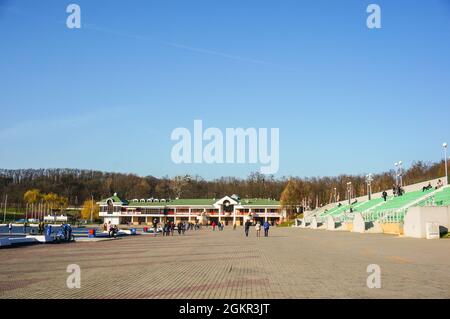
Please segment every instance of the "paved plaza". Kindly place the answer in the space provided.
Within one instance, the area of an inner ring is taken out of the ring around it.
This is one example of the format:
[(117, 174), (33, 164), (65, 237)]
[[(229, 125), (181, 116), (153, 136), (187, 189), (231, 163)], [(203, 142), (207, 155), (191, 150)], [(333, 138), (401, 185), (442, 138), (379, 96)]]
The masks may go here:
[[(222, 232), (204, 228), (199, 231), (188, 231), (185, 236), (155, 237), (144, 235), (105, 241), (55, 245), (49, 244), (4, 249), (0, 249), (0, 298), (432, 298), (450, 298), (450, 240), (445, 239), (432, 241), (404, 238), (380, 234), (361, 234), (304, 229), (282, 228), (271, 229), (270, 238), (256, 238), (253, 228), (249, 238), (244, 237), (242, 227), (234, 231), (228, 227)], [(381, 266), (382, 289), (367, 289), (367, 267), (370, 263)], [(66, 285), (68, 274), (66, 270), (69, 263), (81, 266), (81, 289), (68, 289)]]

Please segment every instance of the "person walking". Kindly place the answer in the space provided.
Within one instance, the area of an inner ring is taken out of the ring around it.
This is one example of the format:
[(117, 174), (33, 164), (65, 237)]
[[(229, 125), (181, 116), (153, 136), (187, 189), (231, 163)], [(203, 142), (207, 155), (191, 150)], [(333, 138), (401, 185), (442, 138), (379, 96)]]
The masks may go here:
[(399, 184), (398, 187), (397, 192), (397, 196), (403, 196), (404, 193), (402, 188)]
[(8, 228), (9, 234), (12, 234), (12, 225), (11, 221), (8, 225)]
[(173, 236), (175, 229), (175, 222), (170, 222), (170, 232), (171, 236)]
[(109, 237), (114, 237), (114, 225), (110, 224), (112, 225), (109, 225), (109, 231), (108, 229)]
[(215, 232), (216, 223), (213, 221), (211, 225), (212, 225), (213, 232), (214, 230)]
[(259, 221), (258, 221), (255, 226), (256, 233), (257, 237), (260, 237), (261, 227), (261, 225)]
[(264, 230), (264, 236), (267, 237), (268, 237), (268, 236), (270, 225), (268, 221), (265, 221), (264, 226), (263, 224)]
[(386, 191), (383, 191), (382, 196), (382, 197), (386, 203), (387, 200), (387, 197), (388, 195)]
[(246, 237), (248, 237), (249, 233), (249, 230), (252, 224), (250, 221), (251, 220), (247, 220), (244, 225), (244, 229)]

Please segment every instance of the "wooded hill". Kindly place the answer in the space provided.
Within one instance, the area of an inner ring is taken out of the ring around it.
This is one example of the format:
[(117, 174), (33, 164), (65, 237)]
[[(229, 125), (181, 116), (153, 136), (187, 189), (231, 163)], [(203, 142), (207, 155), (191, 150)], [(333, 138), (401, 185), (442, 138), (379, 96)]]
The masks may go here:
[[(356, 196), (366, 195), (366, 184), (364, 175), (342, 175), (334, 177), (314, 177), (308, 178), (290, 177), (276, 178), (258, 173), (253, 173), (244, 179), (232, 177), (224, 177), (208, 181), (198, 176), (185, 175), (172, 178), (167, 177), (159, 178), (148, 176), (143, 177), (132, 174), (127, 174), (75, 169), (0, 169), (0, 200), (4, 201), (5, 196), (8, 195), (8, 202), (17, 207), (25, 203), (23, 194), (30, 189), (37, 189), (44, 193), (54, 193), (67, 198), (70, 206), (81, 206), (85, 200), (90, 199), (92, 195), (96, 201), (106, 197), (116, 192), (122, 197), (127, 199), (155, 197), (168, 199), (181, 198), (219, 198), (225, 195), (237, 194), (243, 198), (266, 198), (279, 199), (289, 180), (296, 181), (299, 203), (306, 200), (313, 209), (318, 199), (319, 205), (330, 203), (333, 197), (335, 187), (341, 200), (345, 199), (347, 181), (352, 182)], [(409, 184), (445, 176), (445, 170), (443, 161), (439, 163), (426, 163), (419, 160), (403, 173), (404, 184)], [(395, 179), (394, 170), (373, 175), (372, 189), (374, 193), (387, 189), (391, 189)]]

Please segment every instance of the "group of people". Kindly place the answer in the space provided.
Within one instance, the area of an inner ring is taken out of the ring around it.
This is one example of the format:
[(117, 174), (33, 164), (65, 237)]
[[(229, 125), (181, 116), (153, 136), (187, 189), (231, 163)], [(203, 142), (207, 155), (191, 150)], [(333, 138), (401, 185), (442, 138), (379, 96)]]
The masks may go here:
[(45, 229), (45, 223), (42, 221), (40, 221), (38, 225), (38, 231), (39, 235), (42, 235), (44, 233)]
[[(435, 190), (439, 190), (438, 189), (443, 187), (444, 186), (442, 181), (440, 180), (442, 179), (439, 179), (435, 188)], [(423, 187), (422, 190), (423, 192), (433, 189), (432, 184), (431, 186), (431, 181), (428, 185)]]
[[(60, 228), (56, 231), (55, 239), (61, 241), (70, 241), (73, 239), (72, 232), (72, 228), (70, 224), (64, 223), (66, 224), (62, 224)], [(38, 234), (41, 235), (46, 231), (47, 235), (51, 236), (52, 234), (52, 225), (48, 224), (47, 226), (42, 220), (38, 224)], [(8, 225), (8, 230), (9, 234), (12, 234), (13, 230), (13, 224), (10, 222)], [(28, 226), (29, 227), (27, 222), (25, 222), (23, 226), (23, 231), (25, 235), (27, 231)], [(35, 234), (34, 232), (31, 233)]]
[(395, 185), (394, 183), (393, 188), (393, 193), (394, 197), (399, 196), (403, 196), (405, 194), (405, 190), (403, 189), (401, 185)]
[(109, 236), (109, 237), (113, 238), (112, 237), (116, 238), (118, 233), (119, 229), (117, 225), (113, 225), (110, 220), (109, 223), (104, 223), (103, 226), (103, 231), (107, 231)]
[[(405, 194), (405, 190), (399, 185), (395, 185), (394, 183), (392, 190), (393, 194), (394, 197), (401, 196)], [(384, 200), (386, 202), (388, 198), (388, 194), (386, 190), (384, 191), (383, 191), (381, 196)]]
[[(172, 221), (167, 221), (162, 224), (160, 224), (156, 219), (153, 221), (153, 225), (155, 236), (158, 229), (162, 229), (162, 235), (165, 237), (174, 235), (175, 231), (177, 231), (179, 235), (185, 235), (185, 232), (189, 230), (198, 230), (201, 228), (201, 224), (197, 221), (194, 223), (183, 221), (176, 223)], [(254, 223), (248, 219), (244, 224), (244, 229), (246, 237), (248, 237), (250, 228), (254, 225), (256, 232), (256, 236), (259, 237), (261, 236), (261, 231), (264, 230), (264, 236), (268, 237), (271, 225), (267, 220), (263, 223), (258, 221)], [(225, 226), (223, 222), (218, 222), (212, 221), (206, 224), (207, 229), (210, 225), (215, 232), (216, 226), (219, 231), (223, 231)], [(233, 225), (233, 230), (237, 229), (236, 228), (236, 224)]]
[[(270, 225), (271, 224), (267, 221), (264, 222), (262, 226), (258, 220), (255, 225), (256, 235), (258, 237), (262, 236), (261, 235), (261, 230), (263, 227), (264, 231), (264, 237), (268, 237), (269, 233)], [(250, 220), (247, 220), (244, 224), (244, 226), (245, 236), (248, 237), (250, 229), (253, 224)]]
[[(38, 224), (38, 234), (41, 235), (44, 233), (45, 229), (45, 223), (42, 221), (41, 220)], [(12, 234), (13, 229), (13, 225), (11, 221), (8, 225), (8, 230), (9, 234)], [(28, 226), (28, 223), (25, 221), (23, 225), (23, 233), (26, 234)]]
[(117, 234), (119, 230), (117, 225), (112, 225), (112, 226), (108, 228), (110, 229), (108, 231), (109, 237), (113, 237), (116, 238), (117, 236)]
[(225, 230), (224, 229), (224, 223), (220, 222), (220, 221), (216, 224), (215, 220), (214, 222), (213, 220), (211, 224), (213, 230), (214, 232), (216, 227), (221, 231)]
[[(180, 221), (180, 222), (176, 224), (170, 220), (163, 224), (162, 231), (163, 236), (173, 236), (176, 227), (176, 229), (179, 235), (185, 235), (186, 230), (191, 230), (195, 228), (196, 229), (197, 229), (193, 223), (189, 223), (185, 221)], [(157, 224), (154, 223), (154, 228), (157, 229)]]
[[(405, 190), (399, 185), (395, 185), (394, 183), (393, 188), (393, 196), (401, 196), (405, 194)], [(428, 182), (430, 183), (426, 186), (423, 186), (422, 191), (423, 192), (433, 189), (433, 187), (431, 184), (431, 182)], [(436, 185), (435, 190), (436, 190), (443, 187), (444, 186), (442, 181), (443, 180), (439, 179)], [(383, 191), (382, 194), (382, 198), (385, 200), (383, 201), (387, 201), (388, 195), (386, 191)]]
[[(73, 240), (72, 232), (72, 228), (70, 224), (62, 224), (59, 230), (57, 231), (56, 236), (56, 240), (64, 241), (68, 242)], [(50, 230), (49, 232), (51, 233), (51, 225), (48, 225), (48, 226)]]

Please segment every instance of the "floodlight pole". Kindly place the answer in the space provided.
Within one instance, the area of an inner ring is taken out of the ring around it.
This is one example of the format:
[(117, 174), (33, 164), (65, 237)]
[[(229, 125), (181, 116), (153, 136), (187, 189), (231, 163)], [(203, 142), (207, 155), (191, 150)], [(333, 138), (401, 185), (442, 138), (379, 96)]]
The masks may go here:
[(5, 224), (6, 220), (6, 214), (7, 208), (6, 210), (7, 204), (7, 200), (8, 196), (6, 193), (5, 199), (4, 214), (4, 219), (3, 221)]
[(91, 204), (90, 217), (91, 223), (92, 225), (93, 217), (93, 210), (94, 202), (93, 195), (91, 195)]
[(397, 187), (399, 183), (398, 180), (399, 175), (398, 174), (398, 163), (396, 163), (398, 162), (394, 163), (395, 169), (395, 183)]
[(403, 163), (402, 161), (399, 161), (399, 173), (400, 187), (403, 187), (403, 179), (402, 177), (403, 171), (402, 167)]
[(349, 205), (351, 205), (351, 191), (352, 183), (350, 182), (347, 183), (347, 187), (348, 197)]
[(447, 143), (443, 143), (444, 153), (444, 160), (445, 170), (446, 184), (448, 184), (448, 167), (447, 160), (448, 162), (447, 151), (448, 144)]
[(371, 200), (371, 183), (373, 180), (373, 176), (372, 174), (368, 174), (366, 177), (367, 188), (368, 200)]

